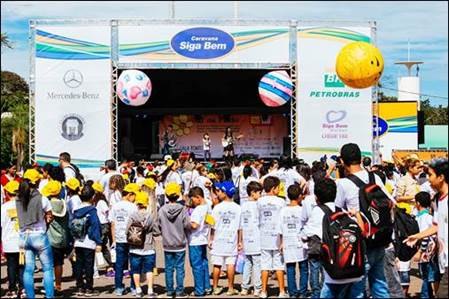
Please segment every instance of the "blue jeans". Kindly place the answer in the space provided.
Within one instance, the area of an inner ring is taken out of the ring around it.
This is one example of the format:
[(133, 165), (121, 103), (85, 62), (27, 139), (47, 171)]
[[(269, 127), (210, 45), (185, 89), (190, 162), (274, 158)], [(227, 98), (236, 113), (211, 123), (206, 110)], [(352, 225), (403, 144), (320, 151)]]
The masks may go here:
[(153, 270), (155, 266), (156, 258), (155, 259), (155, 254), (147, 255), (139, 255), (131, 253), (130, 256), (131, 271), (131, 275), (136, 274), (142, 274), (151, 273)]
[(248, 290), (252, 284), (255, 291), (261, 291), (262, 284), (261, 283), (261, 253), (256, 255), (245, 255), (242, 283), (242, 289)]
[(298, 262), (299, 266), (300, 274), (299, 286), (299, 290), (297, 289), (296, 276), (296, 267), (297, 263), (286, 263), (287, 273), (287, 280), (288, 292), (290, 297), (305, 297), (306, 295), (308, 283), (308, 260), (303, 260), (305, 261)]
[[(312, 294), (311, 298), (315, 299), (316, 298), (320, 298), (320, 293), (322, 286), (323, 270), (321, 266), (321, 264), (319, 260), (313, 258), (309, 258), (310, 278), (310, 283), (312, 290)], [(321, 273), (321, 280), (320, 277), (320, 271)]]
[(23, 280), (25, 291), (28, 298), (35, 298), (34, 281), (35, 260), (35, 256), (38, 255), (41, 262), (44, 275), (43, 278), (43, 283), (45, 291), (45, 298), (54, 298), (54, 275), (53, 256), (51, 246), (48, 238), (45, 232), (21, 232), (20, 235), (19, 247), (25, 249), (25, 266)]
[[(123, 283), (123, 271), (127, 268), (129, 259), (129, 245), (126, 243), (116, 243), (116, 253), (115, 274), (115, 288), (118, 289), (124, 289), (125, 287)], [(134, 279), (131, 279), (131, 289), (135, 289)]]
[(357, 283), (336, 284), (324, 283), (321, 291), (320, 298), (343, 298), (341, 299), (348, 298), (364, 298), (364, 288), (362, 284), (355, 282)]
[(381, 247), (377, 248), (368, 249), (366, 254), (367, 260), (365, 263), (365, 272), (366, 274), (360, 283), (364, 286), (366, 285), (366, 278), (368, 277), (369, 286), (371, 294), (374, 298), (390, 298), (388, 287), (384, 271), (385, 247)]
[(422, 281), (421, 298), (432, 298), (433, 291), (432, 287), (432, 283), (440, 281), (440, 279), (439, 266), (435, 263), (431, 262), (427, 262), (425, 263), (419, 263), (419, 268), (420, 274)]
[(176, 267), (176, 294), (180, 294), (184, 292), (184, 279), (185, 273), (184, 269), (185, 259), (185, 251), (177, 252), (170, 252), (164, 251), (165, 263), (165, 270), (166, 288), (168, 296), (172, 296), (174, 292), (174, 283), (173, 276)]
[(197, 246), (189, 246), (189, 257), (194, 279), (194, 292), (196, 296), (205, 296), (205, 290), (211, 289), (209, 273), (207, 254), (207, 245), (199, 245)]

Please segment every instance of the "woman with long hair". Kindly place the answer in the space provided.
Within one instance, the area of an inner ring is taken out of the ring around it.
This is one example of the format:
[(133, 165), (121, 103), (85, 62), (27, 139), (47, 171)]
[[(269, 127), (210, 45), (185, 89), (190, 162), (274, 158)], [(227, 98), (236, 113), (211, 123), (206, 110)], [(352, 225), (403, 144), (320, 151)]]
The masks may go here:
[(107, 200), (109, 204), (109, 207), (111, 207), (116, 203), (120, 202), (122, 199), (122, 193), (126, 183), (125, 182), (122, 175), (118, 174), (111, 176), (109, 180), (109, 187), (110, 191), (109, 193), (109, 197)]
[(19, 247), (24, 250), (25, 258), (25, 268), (23, 278), (25, 291), (28, 298), (35, 298), (34, 281), (35, 258), (37, 254), (42, 265), (43, 273), (43, 283), (45, 291), (45, 298), (54, 298), (54, 289), (53, 254), (49, 239), (46, 233), (48, 225), (52, 220), (52, 214), (51, 205), (48, 199), (42, 196), (38, 190), (39, 182), (41, 175), (36, 169), (28, 169), (24, 174), (24, 178), (19, 187), (18, 197), (16, 201), (16, 206), (19, 223), (19, 237), (20, 235)]

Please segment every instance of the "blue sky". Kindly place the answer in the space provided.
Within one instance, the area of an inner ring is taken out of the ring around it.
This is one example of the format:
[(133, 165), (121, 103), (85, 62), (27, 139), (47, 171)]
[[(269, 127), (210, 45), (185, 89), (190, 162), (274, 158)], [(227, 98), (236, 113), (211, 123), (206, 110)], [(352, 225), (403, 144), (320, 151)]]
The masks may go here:
[[(425, 61), (420, 68), (421, 80), (421, 93), (442, 97), (444, 98), (430, 97), (432, 104), (448, 106), (448, 1), (417, 1), (398, 1), (354, 2), (340, 1), (336, 2), (320, 1), (313, 2), (291, 1), (268, 2), (238, 1), (239, 17), (243, 19), (280, 20), (332, 20), (377, 21), (377, 44), (383, 54), (385, 61), (385, 70), (382, 79), (384, 86), (397, 88), (397, 77), (406, 73), (405, 67), (394, 66), (394, 62), (407, 59), (407, 42), (410, 38), (411, 49), (410, 60)], [(1, 31), (6, 32), (15, 45), (15, 50), (2, 49), (1, 69), (18, 73), (28, 81), (29, 71), (28, 20), (38, 18), (139, 18), (169, 18), (171, 1), (126, 2), (122, 1), (113, 2), (91, 1), (84, 2), (68, 1), (27, 1), (21, 2), (1, 1)], [(234, 16), (234, 1), (206, 2), (184, 1), (175, 1), (175, 18), (211, 18), (228, 19)], [(384, 91), (390, 95), (396, 95), (396, 91)]]

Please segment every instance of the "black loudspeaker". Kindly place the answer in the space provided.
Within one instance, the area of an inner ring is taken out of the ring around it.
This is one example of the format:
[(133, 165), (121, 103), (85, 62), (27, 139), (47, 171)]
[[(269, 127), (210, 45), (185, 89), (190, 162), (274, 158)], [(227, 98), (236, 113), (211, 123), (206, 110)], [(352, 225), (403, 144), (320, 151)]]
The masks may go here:
[(419, 111), (417, 112), (418, 132), (418, 144), (424, 144), (425, 142), (425, 130), (424, 117), (424, 113), (423, 111)]
[(286, 155), (290, 156), (291, 150), (291, 141), (289, 137), (284, 137), (283, 140), (283, 154)]

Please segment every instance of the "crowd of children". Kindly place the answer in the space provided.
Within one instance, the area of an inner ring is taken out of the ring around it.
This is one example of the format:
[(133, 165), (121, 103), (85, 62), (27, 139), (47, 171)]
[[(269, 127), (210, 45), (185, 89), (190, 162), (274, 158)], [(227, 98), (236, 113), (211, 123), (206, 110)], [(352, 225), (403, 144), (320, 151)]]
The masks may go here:
[[(137, 165), (122, 163), (118, 168), (114, 160), (107, 160), (98, 181), (86, 180), (71, 162), (69, 153), (61, 153), (59, 166), (29, 167), (20, 178), (8, 169), (7, 177), (2, 178), (2, 198), (1, 219), (3, 252), (7, 261), (9, 298), (34, 298), (35, 256), (39, 256), (43, 271), (45, 298), (66, 296), (62, 281), (63, 267), (66, 257), (70, 260), (76, 284), (76, 295), (89, 297), (101, 294), (95, 289), (94, 280), (104, 268), (106, 277), (114, 278), (114, 295), (121, 296), (129, 291), (135, 296), (152, 298), (159, 296), (182, 298), (224, 294), (265, 298), (272, 293), (268, 283), (273, 274), (277, 281), (279, 298), (385, 298), (408, 296), (410, 262), (417, 261), (422, 282), (421, 298), (447, 297), (447, 221), (448, 159), (433, 160), (427, 166), (413, 156), (403, 166), (403, 174), (392, 164), (373, 165), (361, 156), (360, 148), (355, 144), (346, 144), (341, 148), (340, 156), (315, 162), (310, 166), (303, 162), (284, 156), (272, 161), (235, 161), (231, 166), (197, 162), (193, 155), (167, 156), (164, 162), (159, 164), (141, 163)], [(162, 238), (165, 278), (165, 294), (156, 294), (153, 282), (158, 272), (156, 265), (156, 242)], [(402, 236), (392, 217), (396, 208), (417, 224), (418, 232)], [(184, 284), (186, 253), (192, 270), (193, 292), (187, 295)], [(398, 251), (411, 248), (412, 254), (408, 259), (399, 261)], [(242, 285), (236, 289), (234, 281), (238, 270), (242, 275)], [(218, 285), (224, 272), (227, 278), (227, 287)], [(131, 277), (129, 290), (124, 283), (124, 277)], [(212, 280), (208, 265), (212, 263)], [(243, 263), (242, 270), (235, 265)]]

